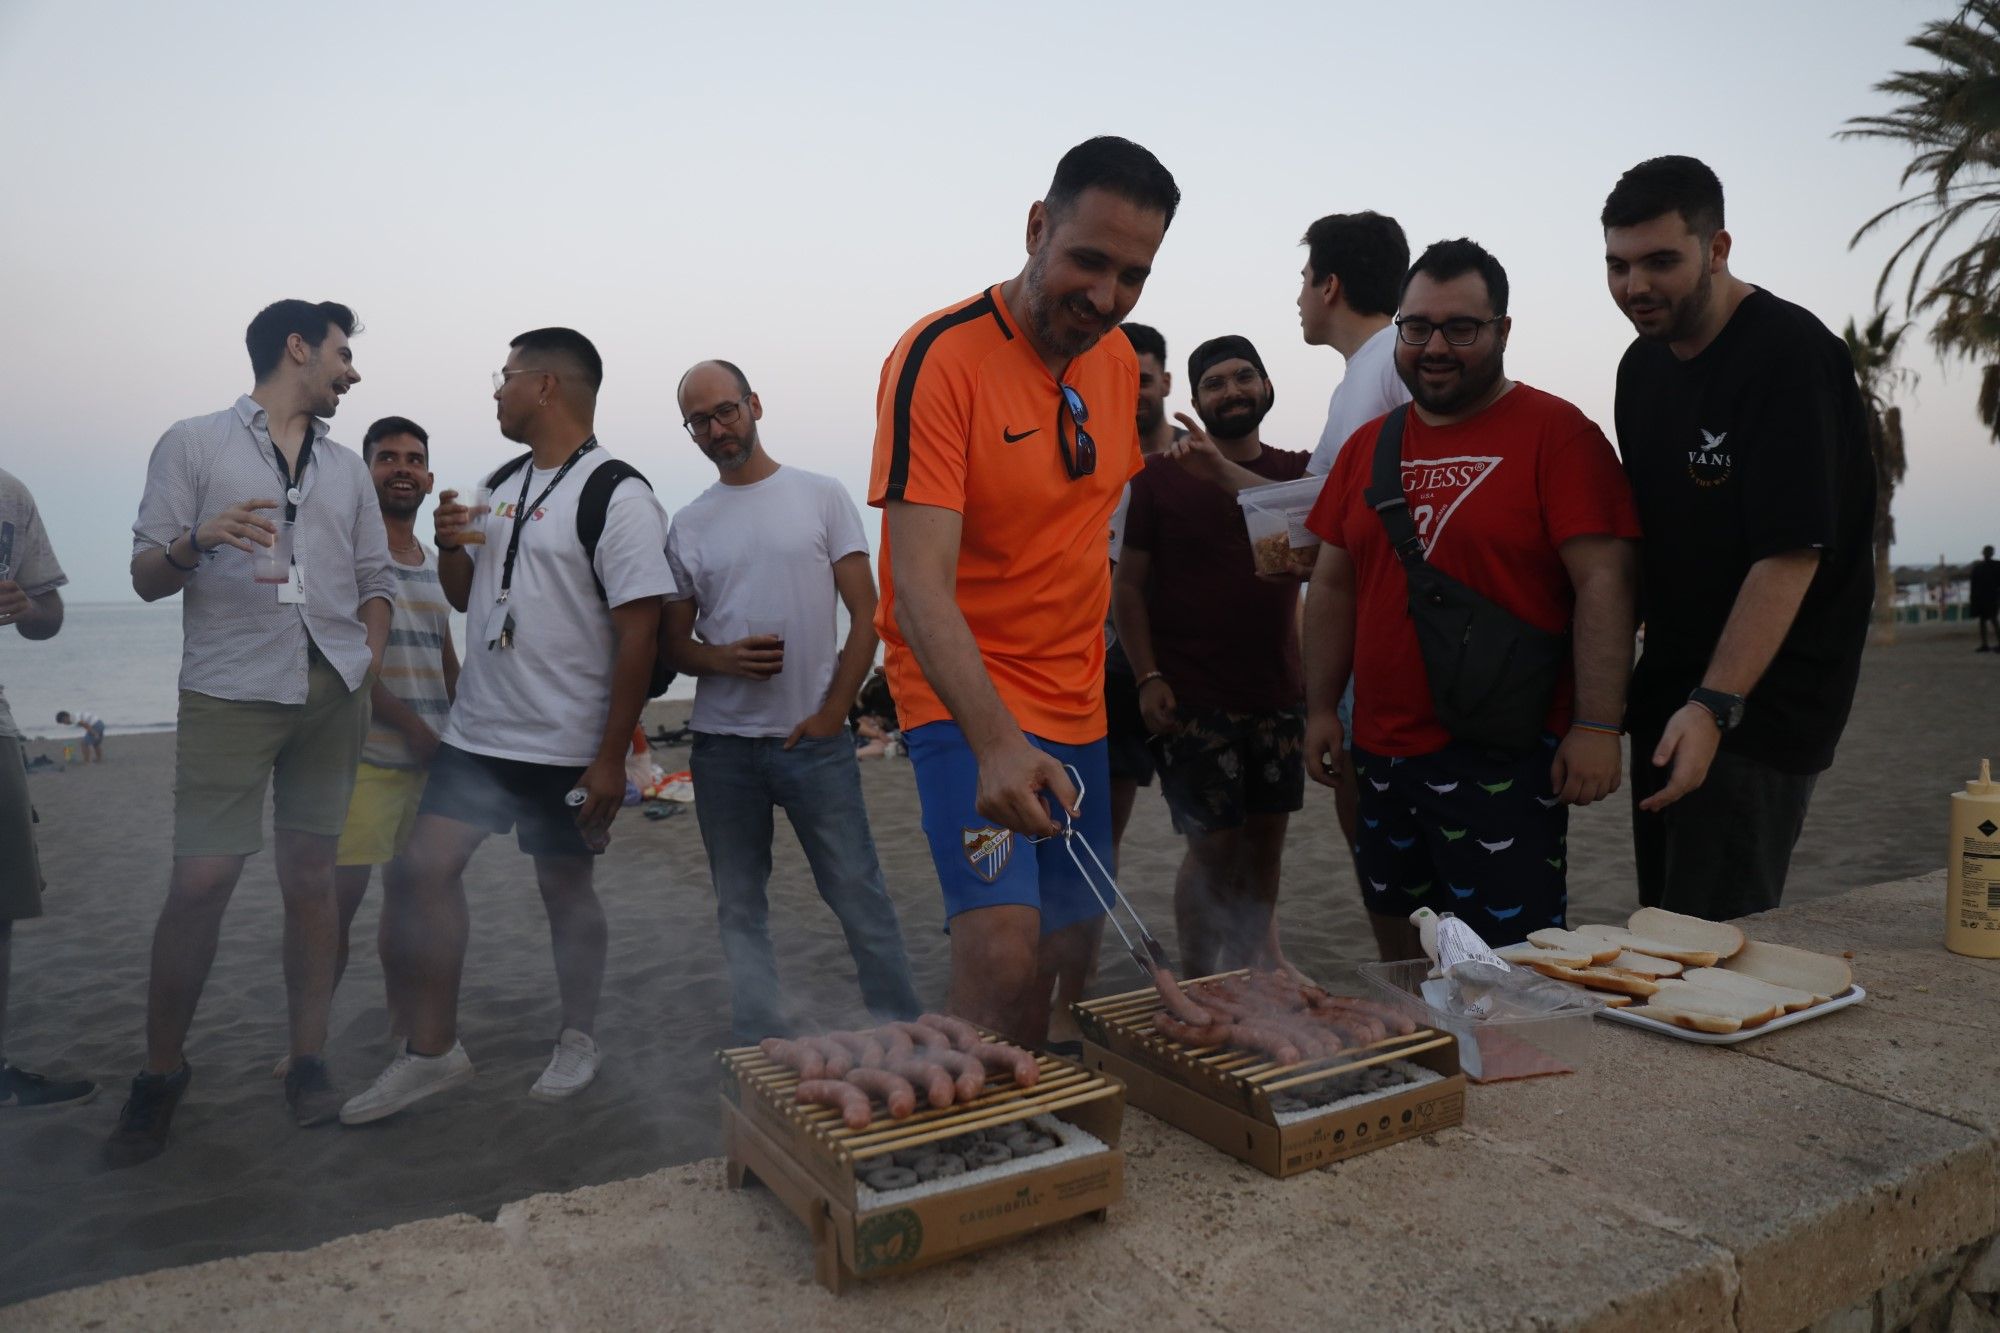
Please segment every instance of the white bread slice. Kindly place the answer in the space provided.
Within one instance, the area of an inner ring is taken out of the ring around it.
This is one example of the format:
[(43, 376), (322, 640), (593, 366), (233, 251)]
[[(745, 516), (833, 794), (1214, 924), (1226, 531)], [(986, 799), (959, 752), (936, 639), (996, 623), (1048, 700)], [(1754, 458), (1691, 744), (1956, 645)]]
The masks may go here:
[(1617, 946), (1620, 951), (1629, 951), (1673, 960), (1692, 967), (1714, 966), (1719, 960), (1717, 955), (1711, 951), (1689, 948), (1669, 942), (1638, 935), (1628, 929), (1614, 926), (1592, 925), (1577, 928), (1579, 933)]
[(1592, 952), (1580, 950), (1542, 948), (1532, 943), (1525, 942), (1503, 947), (1495, 951), (1497, 956), (1509, 964), (1528, 966), (1547, 964), (1586, 969), (1593, 964)]
[(1809, 1007), (1818, 1002), (1817, 997), (1806, 991), (1775, 985), (1746, 974), (1729, 971), (1719, 968), (1689, 969), (1681, 977), (1686, 982), (1751, 1000), (1778, 1004), (1787, 1012), (1795, 1012)]
[(1529, 932), (1528, 942), (1541, 948), (1583, 954), (1594, 964), (1609, 963), (1620, 950), (1601, 940), (1590, 937), (1576, 931), (1552, 927)]
[(1754, 1028), (1785, 1013), (1783, 1004), (1767, 997), (1754, 997), (1703, 986), (1680, 979), (1665, 979), (1657, 983), (1658, 993), (1648, 1002), (1655, 1006), (1686, 1013), (1736, 1019), (1743, 1028)]
[(1596, 990), (1641, 997), (1651, 996), (1658, 988), (1655, 982), (1645, 978), (1597, 967), (1580, 969), (1530, 961), (1527, 965), (1543, 975)]
[(1635, 934), (1682, 947), (1715, 953), (1721, 960), (1731, 957), (1741, 950), (1746, 938), (1740, 929), (1727, 923), (1715, 922), (1654, 907), (1643, 907), (1633, 913), (1626, 924)]
[(1847, 991), (1852, 985), (1852, 970), (1843, 959), (1787, 946), (1752, 940), (1724, 965), (1726, 970), (1754, 977), (1774, 985), (1808, 992), (1820, 1000), (1830, 999)]
[(1741, 1019), (1689, 1012), (1650, 1002), (1646, 1005), (1627, 1008), (1625, 1012), (1669, 1024), (1703, 1032), (1726, 1035), (1740, 1031), (1742, 1027)]
[(1651, 979), (1682, 975), (1684, 965), (1672, 960), (1624, 950), (1606, 966), (1612, 970), (1624, 972)]

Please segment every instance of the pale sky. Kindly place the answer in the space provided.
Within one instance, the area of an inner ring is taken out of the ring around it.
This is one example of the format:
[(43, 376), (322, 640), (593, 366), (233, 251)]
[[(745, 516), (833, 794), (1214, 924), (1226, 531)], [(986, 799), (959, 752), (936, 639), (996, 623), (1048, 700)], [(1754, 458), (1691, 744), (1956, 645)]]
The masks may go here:
[[(494, 430), (489, 378), (514, 334), (544, 324), (571, 324), (595, 340), (607, 364), (599, 434), (676, 508), (714, 478), (679, 427), (672, 389), (682, 368), (709, 355), (737, 360), (764, 398), (764, 441), (779, 460), (834, 474), (863, 498), (881, 359), (915, 319), (1017, 271), (1025, 216), (1064, 149), (1092, 133), (1118, 132), (1149, 146), (1177, 176), (1185, 199), (1134, 318), (1163, 330), (1185, 408), (1185, 354), (1207, 336), (1241, 332), (1260, 348), (1279, 392), (1265, 440), (1306, 449), (1316, 440), (1340, 358), (1299, 341), (1294, 304), (1304, 227), (1319, 214), (1373, 208), (1398, 216), (1415, 248), (1469, 234), (1502, 259), (1514, 288), (1509, 373), (1577, 403), (1609, 432), (1615, 364), (1631, 333), (1604, 291), (1598, 207), (1625, 167), (1662, 152), (1700, 155), (1725, 181), (1737, 273), (1840, 324), (1869, 312), (1874, 279), (1895, 238), (1846, 248), (1855, 225), (1896, 196), (1902, 149), (1833, 139), (1845, 118), (1882, 107), (1870, 85), (1918, 58), (1903, 41), (1953, 4), (1866, 0), (1678, 4), (1201, 4), (812, 5), (0, 3), (0, 462), (36, 493), (77, 600), (129, 600), (129, 531), (150, 446), (174, 419), (219, 410), (251, 386), (241, 332), (255, 310), (277, 297), (343, 300), (365, 321), (354, 351), (363, 378), (332, 425), (352, 445), (377, 415), (406, 414), (430, 429), (439, 485), (464, 485), (513, 450)], [(1993, 506), (2000, 461), (1973, 415), (1976, 369), (1938, 366), (1917, 331), (1908, 362), (1922, 379), (1906, 408), (1912, 474), (1898, 497), (1899, 562), (1961, 561), (2000, 536)]]

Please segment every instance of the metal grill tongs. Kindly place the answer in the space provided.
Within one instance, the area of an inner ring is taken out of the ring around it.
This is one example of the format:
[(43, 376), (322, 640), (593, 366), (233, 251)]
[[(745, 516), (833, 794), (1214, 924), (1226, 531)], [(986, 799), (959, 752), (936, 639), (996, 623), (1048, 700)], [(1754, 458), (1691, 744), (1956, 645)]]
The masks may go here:
[[(1057, 807), (1064, 825), (1054, 837), (1061, 840), (1067, 853), (1084, 881), (1105, 911), (1135, 964), (1150, 984), (1157, 968), (1172, 972), (1167, 953), (1147, 927), (1094, 850), (1076, 827), (1070, 811)], [(1077, 807), (1081, 807), (1087, 789), (1075, 766), (1064, 764), (1065, 769), (1076, 785)], [(1097, 871), (1095, 879), (1076, 850), (1079, 845)], [(1130, 919), (1132, 933), (1120, 922), (1117, 909), (1121, 906)], [(1049, 840), (1045, 835), (1025, 838), (1030, 845)], [(1108, 901), (1098, 883), (1099, 879), (1112, 896)]]

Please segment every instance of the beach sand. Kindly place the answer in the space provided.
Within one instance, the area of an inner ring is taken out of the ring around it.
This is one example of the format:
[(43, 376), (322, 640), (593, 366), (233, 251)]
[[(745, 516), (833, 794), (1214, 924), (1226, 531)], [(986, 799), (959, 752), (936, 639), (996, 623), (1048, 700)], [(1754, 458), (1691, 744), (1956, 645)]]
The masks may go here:
[[(473, 1083), (374, 1127), (301, 1131), (288, 1118), (270, 1066), (285, 1051), (284, 996), (278, 958), (281, 918), (269, 851), (251, 860), (237, 892), (188, 1049), (196, 1075), (164, 1156), (135, 1170), (104, 1172), (97, 1155), (140, 1060), (147, 952), (169, 858), (173, 736), (113, 736), (106, 764), (33, 777), (49, 891), (46, 917), (17, 927), (9, 1055), (34, 1070), (100, 1079), (105, 1089), (88, 1107), (0, 1116), (0, 1304), (137, 1271), (249, 1252), (310, 1246), (343, 1234), (462, 1211), (489, 1217), (507, 1200), (628, 1177), (719, 1151), (713, 1052), (726, 1038), (728, 997), (702, 850), (691, 809), (661, 824), (624, 812), (598, 874), (613, 941), (598, 1036), (607, 1058), (596, 1085), (570, 1105), (544, 1106), (525, 1096), (548, 1056), (557, 1021), (553, 968), (530, 865), (506, 838), (488, 841), (468, 872), (473, 924), (461, 1016), (463, 1039), (479, 1070)], [(1859, 697), (1835, 767), (1822, 777), (1786, 894), (1790, 902), (1935, 869), (1943, 862), (1948, 793), (1974, 774), (1982, 754), (2000, 758), (2000, 655), (1973, 655), (1971, 638), (1955, 629), (1916, 633), (1868, 656)], [(1341, 985), (1373, 950), (1325, 791), (1311, 787), (1287, 844), (1282, 915), (1287, 952), (1307, 972)], [(843, 940), (781, 822), (771, 894), (775, 942), (793, 1010), (814, 1027), (864, 1022)], [(939, 904), (907, 760), (863, 764), (872, 822), (923, 999), (942, 1003), (948, 965)], [(1636, 904), (1624, 793), (1572, 819), (1570, 888), (1573, 922), (1620, 921)], [(330, 1062), (342, 1087), (358, 1092), (390, 1056), (373, 937), (379, 889), (356, 921), (354, 962), (334, 1005)], [(1171, 881), (1180, 850), (1156, 792), (1142, 792), (1125, 848), (1124, 887), (1172, 951)], [(1139, 984), (1114, 937), (1103, 958), (1101, 991)], [(685, 767), (685, 749), (655, 755), (668, 771)], [(657, 706), (649, 721), (685, 715), (686, 705)]]

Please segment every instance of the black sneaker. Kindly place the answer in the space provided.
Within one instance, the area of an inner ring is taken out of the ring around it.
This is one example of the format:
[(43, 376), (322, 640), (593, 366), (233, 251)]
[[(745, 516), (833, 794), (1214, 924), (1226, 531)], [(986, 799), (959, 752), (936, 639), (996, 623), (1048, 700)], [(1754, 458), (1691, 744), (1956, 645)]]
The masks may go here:
[(323, 1058), (315, 1055), (305, 1055), (293, 1058), (285, 1077), (285, 1098), (301, 1127), (310, 1127), (330, 1122), (338, 1117), (343, 1100), (330, 1081)]
[(0, 1110), (29, 1109), (68, 1104), (78, 1105), (92, 1101), (99, 1089), (95, 1082), (84, 1080), (61, 1082), (0, 1063)]
[(118, 1125), (105, 1145), (104, 1157), (107, 1167), (118, 1168), (133, 1166), (157, 1156), (165, 1147), (172, 1118), (190, 1082), (192, 1068), (185, 1060), (179, 1070), (166, 1076), (142, 1072), (133, 1078), (129, 1097), (121, 1111)]

